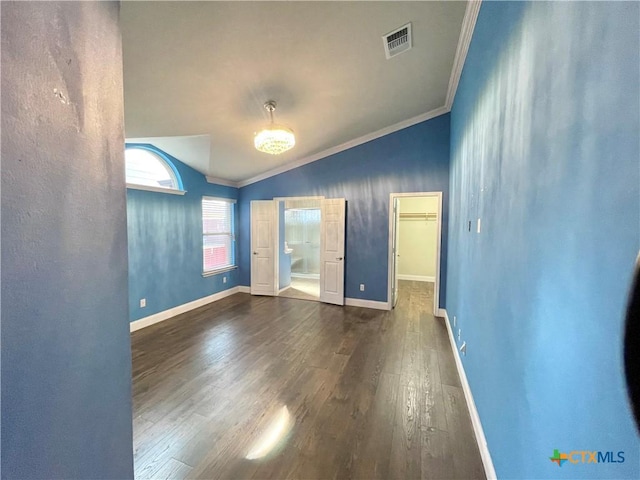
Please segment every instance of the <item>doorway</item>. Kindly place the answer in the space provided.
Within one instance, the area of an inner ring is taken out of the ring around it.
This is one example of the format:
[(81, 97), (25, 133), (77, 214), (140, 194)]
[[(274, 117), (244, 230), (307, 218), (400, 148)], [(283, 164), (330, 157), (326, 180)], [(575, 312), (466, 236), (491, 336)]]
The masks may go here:
[(426, 294), (433, 297), (433, 314), (437, 315), (439, 311), (439, 295), (440, 273), (442, 192), (418, 192), (416, 193), (394, 193), (390, 194), (389, 241), (389, 286), (388, 297), (390, 301), (390, 308), (394, 308), (398, 300), (400, 282), (418, 282), (418, 288), (423, 289)]
[(321, 199), (288, 199), (278, 201), (279, 217), (279, 296), (299, 299), (320, 301), (320, 254), (321, 232)]
[[(276, 296), (285, 292), (293, 284), (297, 286), (294, 298), (301, 298), (344, 306), (345, 236), (346, 202), (344, 198), (326, 199), (322, 197), (298, 197), (296, 198), (276, 198), (272, 200), (251, 200), (251, 218), (250, 239), (252, 252), (251, 259), (251, 294)], [(291, 231), (287, 239), (286, 221), (289, 216)], [(319, 242), (315, 240), (319, 228)], [(287, 209), (291, 210), (290, 214), (286, 214)]]

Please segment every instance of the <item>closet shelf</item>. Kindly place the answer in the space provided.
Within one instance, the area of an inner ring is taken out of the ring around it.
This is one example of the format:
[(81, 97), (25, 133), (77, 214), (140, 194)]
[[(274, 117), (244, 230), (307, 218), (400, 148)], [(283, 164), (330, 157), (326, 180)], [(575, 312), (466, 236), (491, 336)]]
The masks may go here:
[(437, 213), (429, 212), (419, 212), (413, 213), (406, 212), (408, 213), (400, 213), (399, 216), (402, 219), (420, 219), (433, 220), (437, 219)]

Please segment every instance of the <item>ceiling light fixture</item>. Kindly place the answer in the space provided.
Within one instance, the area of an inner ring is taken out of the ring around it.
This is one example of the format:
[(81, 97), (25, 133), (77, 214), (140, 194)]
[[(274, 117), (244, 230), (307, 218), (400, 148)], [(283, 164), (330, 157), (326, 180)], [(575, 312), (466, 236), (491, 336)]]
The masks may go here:
[(275, 124), (273, 118), (273, 113), (276, 107), (276, 101), (270, 100), (264, 104), (264, 108), (269, 112), (271, 122), (269, 126), (257, 133), (254, 138), (254, 144), (256, 149), (263, 152), (274, 155), (280, 154), (292, 148), (295, 144), (295, 137), (292, 130), (284, 126)]

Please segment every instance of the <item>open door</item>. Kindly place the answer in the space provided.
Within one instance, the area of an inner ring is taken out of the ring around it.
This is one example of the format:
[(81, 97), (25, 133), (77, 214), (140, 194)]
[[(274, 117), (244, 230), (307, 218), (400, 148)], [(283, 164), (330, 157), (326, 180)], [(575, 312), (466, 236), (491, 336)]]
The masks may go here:
[(277, 202), (271, 201), (251, 201), (251, 295), (276, 295), (275, 269), (275, 250), (276, 238), (275, 234), (277, 206)]
[(392, 291), (392, 308), (395, 308), (398, 300), (398, 274), (397, 269), (399, 253), (398, 246), (399, 224), (399, 198), (393, 198), (392, 229), (392, 256), (391, 254), (392, 261), (391, 270), (392, 268), (391, 281), (393, 282)]
[(345, 199), (321, 199), (321, 242), (320, 247), (321, 251), (320, 258), (320, 301), (333, 304), (344, 305), (344, 266), (345, 244)]
[(398, 301), (398, 280), (408, 280), (418, 282), (433, 283), (433, 314), (440, 317), (443, 313), (439, 306), (440, 261), (442, 238), (442, 192), (419, 192), (391, 193), (389, 205), (388, 284), (387, 298), (389, 308), (394, 308)]

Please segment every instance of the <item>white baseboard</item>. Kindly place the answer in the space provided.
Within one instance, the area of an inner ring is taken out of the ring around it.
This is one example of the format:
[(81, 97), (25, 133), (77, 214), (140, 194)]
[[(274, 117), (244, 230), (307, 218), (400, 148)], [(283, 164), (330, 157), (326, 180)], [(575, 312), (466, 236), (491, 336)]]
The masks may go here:
[(286, 290), (292, 286), (290, 285), (288, 285), (278, 290), (278, 295), (279, 295)]
[(345, 298), (345, 305), (350, 306), (354, 306), (368, 308), (383, 310), (390, 310), (389, 303), (385, 302), (367, 300), (352, 298)]
[(410, 275), (409, 275), (399, 274), (397, 276), (398, 280), (406, 280), (424, 282), (429, 282), (434, 283), (435, 281), (435, 277), (433, 276)]
[(238, 292), (241, 293), (251, 293), (251, 291), (250, 286), (238, 286)]
[(163, 321), (185, 312), (189, 311), (221, 299), (239, 292), (241, 287), (236, 286), (220, 292), (198, 299), (140, 319), (130, 323), (130, 333), (138, 330)]
[(494, 480), (497, 478), (480, 419), (460, 356), (448, 316), (446, 309), (440, 309), (444, 314), (444, 316), (451, 346), (453, 350), (457, 369), (461, 382), (475, 434), (476, 439), (480, 452), (486, 476), (488, 480)]
[(446, 310), (442, 308), (438, 308), (436, 314), (437, 317), (441, 317), (446, 318)]

